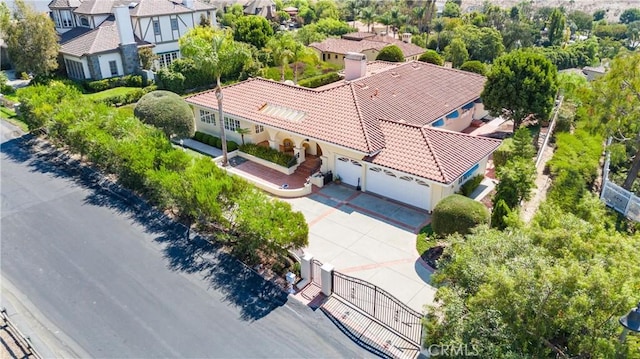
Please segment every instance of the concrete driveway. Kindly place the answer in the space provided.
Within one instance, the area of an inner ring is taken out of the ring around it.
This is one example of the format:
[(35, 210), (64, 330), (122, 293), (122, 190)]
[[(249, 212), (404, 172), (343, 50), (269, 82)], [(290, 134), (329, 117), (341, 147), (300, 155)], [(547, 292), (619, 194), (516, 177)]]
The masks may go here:
[(399, 204), (371, 194), (361, 192), (343, 185), (330, 184), (311, 195), (303, 198), (285, 199), (305, 215), (310, 231), (309, 246), (305, 250), (323, 263), (331, 263), (340, 272), (366, 280), (389, 292), (411, 307), (421, 312), (425, 304), (432, 303), (435, 289), (429, 285), (431, 272), (419, 259), (415, 246), (416, 233), (431, 220), (427, 212)]

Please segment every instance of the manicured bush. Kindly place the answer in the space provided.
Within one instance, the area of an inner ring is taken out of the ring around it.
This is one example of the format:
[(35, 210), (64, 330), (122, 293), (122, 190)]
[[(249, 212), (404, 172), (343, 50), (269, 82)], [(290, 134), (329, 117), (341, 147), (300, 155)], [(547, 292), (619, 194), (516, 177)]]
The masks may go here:
[(83, 82), (83, 87), (85, 91), (90, 93), (99, 92), (113, 88), (118, 87), (142, 87), (143, 81), (141, 76), (137, 75), (126, 75), (128, 76), (116, 77), (93, 81)]
[(482, 62), (475, 60), (470, 60), (472, 61), (467, 61), (462, 64), (459, 69), (464, 71), (473, 72), (478, 74), (485, 75), (486, 71), (486, 67)]
[(185, 84), (186, 78), (183, 74), (176, 72), (172, 71), (168, 68), (164, 68), (159, 70), (156, 74), (156, 83), (159, 89), (171, 91), (179, 94), (184, 93), (185, 89)]
[(390, 45), (381, 49), (376, 58), (376, 60), (386, 61), (393, 62), (403, 62), (405, 58), (403, 52), (398, 46), (394, 45)]
[(217, 137), (210, 135), (209, 135), (206, 140), (206, 144), (211, 145), (209, 146), (217, 147), (219, 140)]
[(196, 131), (193, 137), (193, 139), (197, 141), (202, 142), (202, 140), (205, 134), (201, 132), (197, 131)]
[(505, 164), (513, 152), (514, 150), (514, 144), (512, 138), (508, 138), (503, 141), (493, 154), (493, 160), (494, 166), (496, 170)]
[(331, 83), (338, 81), (341, 79), (340, 75), (336, 72), (329, 73), (313, 77), (301, 80), (298, 83), (299, 86), (311, 88), (315, 88)]
[(222, 142), (221, 138), (217, 137), (214, 137), (214, 146), (220, 149), (222, 148)]
[(465, 196), (468, 197), (472, 194), (474, 190), (478, 187), (484, 178), (484, 176), (482, 175), (476, 175), (463, 184), (460, 188), (460, 193)]
[(167, 91), (152, 91), (144, 96), (138, 101), (133, 114), (143, 122), (161, 129), (169, 138), (174, 136), (181, 137), (192, 137), (195, 128), (193, 113), (190, 106), (177, 94)]
[(442, 199), (434, 208), (431, 222), (434, 233), (440, 236), (444, 236), (456, 233), (464, 235), (470, 233), (470, 230), (480, 224), (489, 224), (490, 220), (490, 214), (487, 208), (481, 203), (463, 196), (455, 194)]
[(237, 150), (239, 147), (237, 143), (233, 141), (227, 141), (227, 151), (229, 152)]
[(441, 66), (444, 64), (444, 58), (440, 55), (434, 50), (428, 49), (430, 50), (427, 50), (420, 56), (418, 60), (422, 62), (425, 62)]
[(286, 153), (280, 152), (274, 149), (267, 147), (259, 146), (255, 144), (248, 143), (243, 145), (239, 146), (240, 151), (271, 162), (275, 163), (284, 167), (291, 167), (296, 164), (295, 159), (292, 155)]

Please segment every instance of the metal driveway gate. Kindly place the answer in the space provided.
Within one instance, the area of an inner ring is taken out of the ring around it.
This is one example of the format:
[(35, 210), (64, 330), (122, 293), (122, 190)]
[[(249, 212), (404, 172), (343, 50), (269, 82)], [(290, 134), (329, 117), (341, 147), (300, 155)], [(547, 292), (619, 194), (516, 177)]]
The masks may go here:
[(366, 281), (356, 278), (334, 271), (333, 273), (332, 288), (333, 294), (337, 295), (368, 314), (386, 327), (413, 343), (420, 346), (422, 337), (422, 314), (410, 308), (392, 295), (380, 288)]
[(311, 272), (312, 282), (317, 285), (320, 286), (322, 285), (321, 276), (321, 271), (322, 263), (316, 259), (312, 259), (312, 260), (311, 264), (312, 268)]

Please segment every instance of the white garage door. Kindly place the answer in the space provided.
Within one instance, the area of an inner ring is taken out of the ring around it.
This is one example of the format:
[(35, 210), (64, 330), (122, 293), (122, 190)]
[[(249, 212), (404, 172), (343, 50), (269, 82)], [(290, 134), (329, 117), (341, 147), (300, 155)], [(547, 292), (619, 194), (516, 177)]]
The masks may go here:
[(377, 167), (369, 167), (367, 171), (366, 191), (372, 192), (420, 208), (427, 210), (431, 210), (430, 205), (431, 188), (426, 182), (404, 174)]
[(362, 164), (355, 160), (345, 157), (337, 157), (336, 160), (335, 170), (336, 174), (340, 176), (342, 182), (354, 186), (358, 186), (358, 180), (362, 175)]

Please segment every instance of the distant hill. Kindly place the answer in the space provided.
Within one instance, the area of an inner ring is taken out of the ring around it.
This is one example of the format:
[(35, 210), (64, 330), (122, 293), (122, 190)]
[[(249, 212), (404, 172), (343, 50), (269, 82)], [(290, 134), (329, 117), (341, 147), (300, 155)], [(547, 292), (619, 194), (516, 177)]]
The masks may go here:
[[(607, 19), (610, 21), (617, 21), (620, 15), (624, 10), (632, 8), (640, 8), (640, 0), (552, 0), (531, 0), (532, 5), (536, 8), (543, 7), (556, 7), (563, 6), (568, 10), (579, 10), (592, 13), (598, 10), (602, 9), (607, 11)], [(486, 0), (462, 0), (462, 5), (461, 7), (463, 11), (470, 10), (481, 7)], [(490, 2), (504, 8), (509, 8), (523, 1), (521, 0), (493, 0)]]

